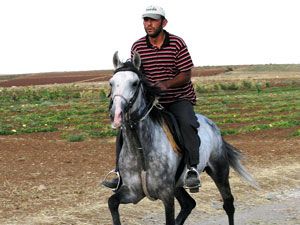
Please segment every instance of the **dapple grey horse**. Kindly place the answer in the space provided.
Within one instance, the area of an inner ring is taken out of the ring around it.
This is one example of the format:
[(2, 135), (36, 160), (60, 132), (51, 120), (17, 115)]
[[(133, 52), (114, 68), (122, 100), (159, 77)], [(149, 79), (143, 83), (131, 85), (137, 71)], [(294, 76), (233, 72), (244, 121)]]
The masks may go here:
[[(121, 62), (116, 51), (113, 57), (113, 63), (116, 70), (109, 82), (111, 86), (111, 104), (110, 111), (113, 127), (122, 129), (123, 140), (123, 144), (119, 159), (119, 169), (122, 179), (122, 186), (109, 198), (108, 203), (114, 225), (120, 225), (119, 205), (130, 203), (136, 204), (145, 197), (154, 200), (158, 199), (162, 201), (165, 209), (165, 223), (168, 225), (178, 225), (183, 224), (192, 210), (196, 205), (195, 201), (184, 188), (184, 176), (186, 172), (186, 166), (177, 180), (175, 179), (177, 170), (183, 156), (174, 150), (174, 146), (163, 128), (162, 123), (155, 119), (151, 114), (154, 108), (157, 107), (157, 101), (151, 101), (147, 100), (145, 87), (142, 76), (139, 70), (141, 64), (141, 60), (139, 54), (135, 53), (131, 62)], [(230, 166), (236, 171), (252, 185), (256, 186), (255, 181), (242, 165), (240, 162), (241, 154), (238, 150), (223, 140), (221, 136), (220, 131), (214, 123), (203, 115), (197, 114), (197, 117), (200, 124), (198, 131), (201, 141), (200, 152), (200, 162), (197, 168), (199, 172), (206, 171), (213, 180), (221, 194), (223, 201), (223, 207), (227, 214), (230, 225), (234, 225), (234, 199), (232, 195), (229, 183), (229, 170)], [(181, 208), (175, 220), (174, 201), (176, 197)]]

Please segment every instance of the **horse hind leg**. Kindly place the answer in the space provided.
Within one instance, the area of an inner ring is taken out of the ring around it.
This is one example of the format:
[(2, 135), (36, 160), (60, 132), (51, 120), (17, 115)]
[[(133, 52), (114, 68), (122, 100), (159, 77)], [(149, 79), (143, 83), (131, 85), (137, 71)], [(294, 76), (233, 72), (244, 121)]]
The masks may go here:
[(213, 170), (209, 167), (206, 168), (206, 171), (211, 178), (212, 178), (216, 185), (222, 197), (223, 201), (223, 208), (225, 211), (228, 217), (229, 225), (234, 225), (234, 214), (235, 210), (234, 205), (234, 198), (231, 192), (231, 190), (229, 182), (229, 166), (228, 162), (224, 159), (219, 159), (221, 160), (212, 163), (214, 168)]
[(189, 195), (183, 187), (179, 187), (175, 189), (175, 196), (179, 203), (181, 208), (179, 213), (177, 217), (176, 216), (175, 224), (178, 225), (183, 225), (185, 221), (190, 214), (193, 209), (195, 208), (196, 204), (195, 200)]

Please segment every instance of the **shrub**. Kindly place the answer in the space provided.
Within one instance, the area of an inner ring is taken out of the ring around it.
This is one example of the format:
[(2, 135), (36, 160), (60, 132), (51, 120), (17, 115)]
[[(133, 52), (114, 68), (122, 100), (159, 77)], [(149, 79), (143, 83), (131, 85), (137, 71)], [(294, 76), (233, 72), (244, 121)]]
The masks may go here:
[(220, 83), (220, 86), (221, 90), (227, 90), (227, 84), (225, 83)]
[(228, 84), (227, 90), (239, 90), (239, 86), (238, 83), (232, 83)]
[(214, 84), (213, 88), (215, 91), (219, 91), (221, 89), (219, 84)]
[(292, 136), (299, 137), (300, 135), (300, 129), (296, 130), (295, 132), (293, 132)]
[(107, 100), (107, 95), (104, 89), (101, 89), (99, 95), (101, 101), (103, 101)]
[(257, 82), (255, 85), (256, 89), (258, 93), (261, 93), (262, 89), (262, 83), (261, 82)]
[(243, 80), (242, 85), (245, 89), (250, 89), (254, 86), (253, 85), (251, 81)]
[(82, 134), (72, 134), (68, 136), (67, 139), (69, 142), (80, 142), (85, 140), (85, 136)]
[(207, 91), (205, 87), (206, 86), (200, 85), (196, 85), (196, 89), (195, 87), (197, 93), (206, 93)]

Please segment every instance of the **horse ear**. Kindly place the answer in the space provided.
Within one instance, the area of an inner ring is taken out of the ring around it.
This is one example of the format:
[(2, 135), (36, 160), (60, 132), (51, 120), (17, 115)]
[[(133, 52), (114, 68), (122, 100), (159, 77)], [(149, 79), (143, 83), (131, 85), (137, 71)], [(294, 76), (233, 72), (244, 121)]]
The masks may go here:
[(141, 60), (140, 55), (136, 52), (134, 52), (133, 59), (133, 64), (139, 71), (141, 64)]
[(121, 67), (123, 65), (119, 58), (118, 53), (118, 51), (116, 51), (113, 56), (113, 64), (115, 69), (117, 69)]

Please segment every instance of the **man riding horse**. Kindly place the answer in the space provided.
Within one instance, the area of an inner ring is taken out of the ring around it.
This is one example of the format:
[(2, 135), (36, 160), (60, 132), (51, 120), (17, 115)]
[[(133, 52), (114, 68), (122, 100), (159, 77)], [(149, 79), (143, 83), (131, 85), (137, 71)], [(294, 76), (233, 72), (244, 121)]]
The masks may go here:
[[(167, 32), (164, 28), (167, 24), (167, 20), (163, 8), (156, 6), (148, 6), (142, 16), (144, 28), (147, 34), (132, 44), (131, 57), (136, 51), (141, 56), (141, 71), (146, 78), (148, 82), (159, 90), (159, 103), (168, 111), (172, 113), (175, 117), (182, 135), (183, 143), (183, 148), (185, 155), (185, 162), (188, 168), (186, 175), (185, 185), (188, 189), (197, 191), (201, 185), (198, 172), (196, 168), (199, 162), (199, 148), (201, 142), (196, 130), (199, 126), (193, 107), (196, 102), (196, 95), (191, 80), (191, 70), (193, 67), (193, 63), (186, 45), (182, 38)], [(118, 166), (119, 156), (122, 146), (122, 131), (119, 131), (116, 142), (116, 167), (114, 171), (119, 177), (111, 180), (105, 179), (102, 184), (107, 187), (117, 190), (121, 179)]]

